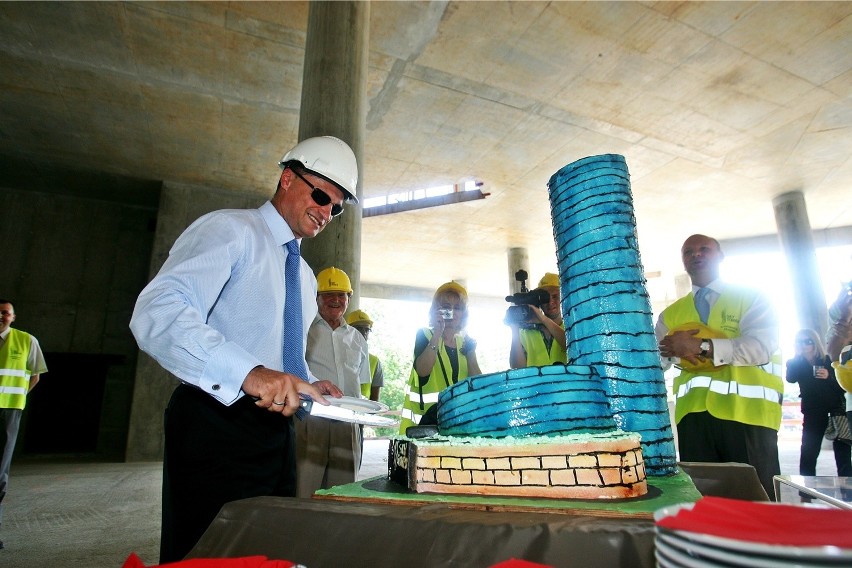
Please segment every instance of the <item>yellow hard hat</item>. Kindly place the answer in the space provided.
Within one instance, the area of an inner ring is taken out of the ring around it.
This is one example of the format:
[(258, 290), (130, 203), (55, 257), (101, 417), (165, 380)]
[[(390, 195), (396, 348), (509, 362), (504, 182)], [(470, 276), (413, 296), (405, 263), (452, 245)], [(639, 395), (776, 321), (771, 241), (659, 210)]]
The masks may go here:
[(846, 363), (845, 365), (841, 364), (836, 360), (832, 365), (835, 370), (837, 381), (842, 388), (848, 392), (852, 392), (852, 361)]
[(541, 279), (538, 284), (538, 288), (553, 287), (560, 288), (560, 282), (559, 277), (556, 273), (547, 272)]
[(348, 324), (353, 326), (360, 325), (364, 325), (371, 329), (373, 325), (373, 322), (368, 315), (368, 314), (361, 310), (355, 310), (348, 315), (346, 319)]
[[(703, 324), (698, 322), (690, 322), (676, 327), (670, 330), (669, 329), (668, 336), (677, 331), (699, 330), (696, 336), (705, 339), (726, 339), (727, 337), (724, 333), (710, 328)], [(684, 370), (692, 372), (717, 370), (719, 367), (714, 365), (712, 359), (708, 359), (696, 365), (682, 358), (678, 365)]]
[[(842, 349), (839, 357), (839, 361), (832, 362), (832, 366), (835, 370), (836, 378), (839, 385), (848, 392), (852, 392), (852, 358), (847, 358), (850, 350), (851, 346), (847, 346)], [(841, 363), (844, 359), (846, 359), (844, 363)]]
[(437, 298), (441, 293), (446, 292), (454, 292), (459, 295), (462, 302), (466, 304), (468, 299), (467, 292), (465, 288), (458, 283), (454, 281), (450, 281), (441, 285), (436, 291), (433, 298)]
[(343, 292), (350, 294), (353, 292), (350, 280), (347, 274), (342, 270), (335, 267), (330, 267), (323, 270), (317, 275), (318, 293), (331, 292)]

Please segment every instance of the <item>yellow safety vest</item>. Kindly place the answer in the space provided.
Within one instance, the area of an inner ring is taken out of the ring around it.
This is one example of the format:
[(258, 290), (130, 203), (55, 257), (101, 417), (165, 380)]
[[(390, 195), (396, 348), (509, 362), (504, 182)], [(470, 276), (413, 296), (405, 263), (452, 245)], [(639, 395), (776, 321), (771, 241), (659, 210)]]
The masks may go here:
[(0, 349), (0, 408), (15, 409), (24, 409), (31, 375), (27, 367), (32, 341), (29, 334), (12, 328), (3, 345)]
[[(427, 382), (421, 387), (416, 370), (412, 367), (408, 383), (405, 390), (400, 429), (400, 434), (405, 434), (408, 427), (419, 424), (422, 417), (438, 400), (438, 395), (452, 383), (452, 366), (443, 342), (441, 342), (437, 354), (437, 358)], [(458, 357), (458, 382), (468, 377), (467, 359), (460, 353), (464, 338), (458, 335), (455, 338)], [(423, 330), (428, 341), (432, 339), (432, 332), (429, 328)]]
[(562, 348), (558, 341), (554, 338), (552, 342), (550, 352), (547, 349), (542, 332), (536, 329), (521, 329), (519, 332), (520, 341), (526, 353), (527, 361), (527, 367), (538, 366), (544, 366), (556, 363), (560, 363), (567, 364), (567, 355), (566, 350)]
[[(715, 370), (691, 372), (684, 370), (674, 380), (673, 389), (676, 400), (675, 421), (679, 422), (686, 414), (706, 411), (716, 418), (775, 429), (780, 429), (783, 391), (783, 382), (781, 377), (768, 373), (762, 367), (724, 365)], [(743, 315), (753, 302), (758, 293), (746, 289), (736, 288), (730, 291), (723, 292), (711, 310), (708, 319), (707, 326), (722, 333), (730, 339), (740, 336), (740, 322)], [(700, 318), (694, 305), (693, 294), (689, 293), (664, 310), (662, 314), (663, 322), (670, 330), (687, 323), (699, 322)]]
[(371, 394), (372, 382), (375, 376), (378, 360), (378, 356), (371, 354), (369, 354), (370, 373), (371, 381), (370, 383), (361, 384), (361, 393), (363, 397), (369, 399)]

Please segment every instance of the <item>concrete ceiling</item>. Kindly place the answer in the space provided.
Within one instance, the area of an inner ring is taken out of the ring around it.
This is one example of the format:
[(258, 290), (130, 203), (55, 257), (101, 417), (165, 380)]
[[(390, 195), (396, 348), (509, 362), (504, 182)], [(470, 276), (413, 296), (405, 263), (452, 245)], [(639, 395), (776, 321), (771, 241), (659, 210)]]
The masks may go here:
[[(466, 280), (472, 294), (501, 295), (508, 291), (507, 248), (528, 248), (533, 279), (556, 266), (546, 182), (559, 168), (579, 158), (602, 153), (624, 154), (630, 167), (641, 251), (646, 271), (672, 275), (679, 270), (679, 244), (690, 233), (703, 232), (725, 239), (775, 233), (772, 197), (792, 189), (804, 191), (813, 229), (848, 226), (852, 207), (852, 2), (372, 2), (364, 194), (370, 197), (474, 179), (483, 181), (487, 199), (363, 220), (362, 282), (432, 288), (452, 277)], [(279, 173), (275, 161), (297, 141), (307, 2), (56, 2), (0, 2), (0, 174), (5, 184), (14, 170), (51, 187), (57, 176), (44, 166), (102, 172), (110, 179), (167, 180), (269, 196)], [(133, 200), (144, 202), (149, 183), (132, 184)]]

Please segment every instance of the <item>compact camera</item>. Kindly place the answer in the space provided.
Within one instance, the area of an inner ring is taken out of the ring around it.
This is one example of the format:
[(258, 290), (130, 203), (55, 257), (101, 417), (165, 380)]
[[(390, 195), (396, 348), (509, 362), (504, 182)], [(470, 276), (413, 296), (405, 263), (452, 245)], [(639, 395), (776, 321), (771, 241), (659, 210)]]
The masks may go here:
[(529, 327), (522, 325), (530, 323), (534, 316), (531, 306), (541, 307), (545, 305), (550, 301), (550, 297), (547, 291), (539, 289), (530, 291), (527, 289), (526, 282), (528, 275), (525, 270), (520, 270), (515, 273), (515, 279), (521, 283), (521, 291), (505, 298), (507, 302), (514, 304), (508, 308), (504, 320), (505, 324), (522, 324), (521, 327)]
[(442, 319), (449, 320), (453, 319), (454, 315), (454, 310), (451, 308), (442, 308), (438, 310), (438, 312)]

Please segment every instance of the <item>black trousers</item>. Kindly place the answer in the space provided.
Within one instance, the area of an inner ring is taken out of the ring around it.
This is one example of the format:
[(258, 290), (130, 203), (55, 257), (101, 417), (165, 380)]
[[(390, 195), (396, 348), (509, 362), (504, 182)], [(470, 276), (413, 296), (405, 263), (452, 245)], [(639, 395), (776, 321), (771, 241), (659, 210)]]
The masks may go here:
[(244, 397), (230, 406), (223, 405), (202, 391), (182, 384), (174, 392), (165, 413), (165, 449), (163, 479), (163, 502), (160, 563), (182, 560), (194, 546), (226, 502), (257, 496), (295, 496), (295, 437), (292, 419), (257, 407), (249, 397)]
[(777, 431), (771, 428), (749, 425), (734, 421), (718, 419), (707, 412), (686, 414), (677, 425), (678, 439), (678, 448), (681, 461), (710, 462), (716, 463), (735, 462), (752, 465), (756, 470), (758, 477), (770, 500), (776, 500), (774, 489), (773, 476), (781, 474), (777, 442)]
[[(805, 476), (815, 476), (817, 463), (829, 419), (829, 410), (803, 413), (803, 424), (799, 468), (799, 474)], [(833, 440), (833, 450), (837, 474), (838, 476), (847, 477), (852, 476), (852, 447), (846, 443)]]

